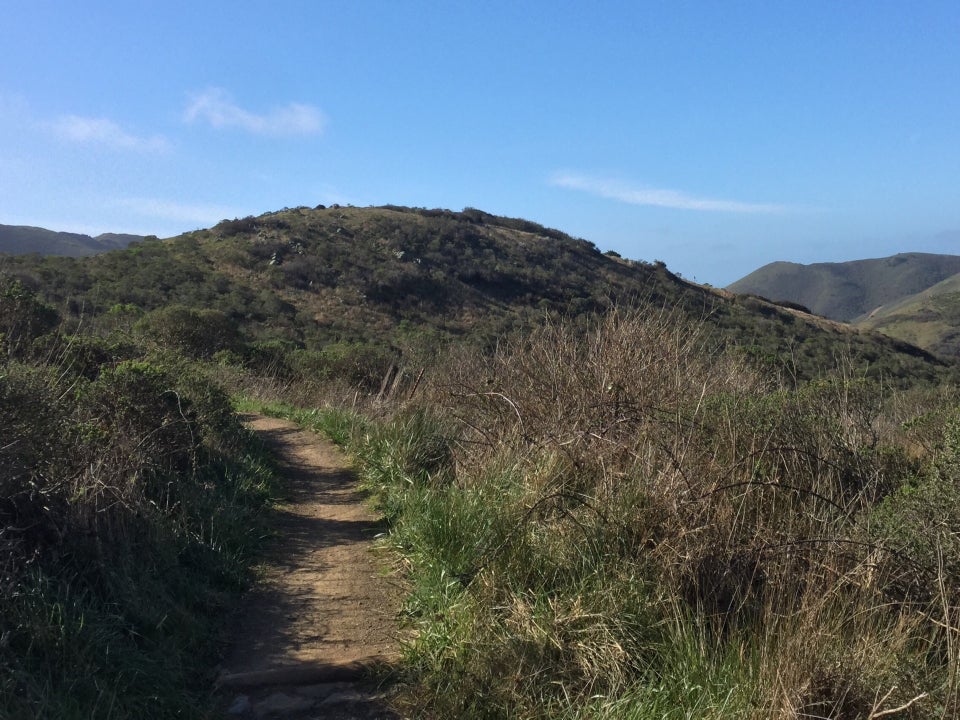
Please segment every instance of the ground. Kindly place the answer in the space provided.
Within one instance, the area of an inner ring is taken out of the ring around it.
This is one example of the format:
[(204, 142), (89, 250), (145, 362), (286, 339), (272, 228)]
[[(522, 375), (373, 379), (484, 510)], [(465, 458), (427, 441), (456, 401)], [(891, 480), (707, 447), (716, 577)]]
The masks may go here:
[(388, 708), (389, 693), (382, 684), (398, 654), (396, 619), (398, 593), (373, 550), (375, 535), (384, 530), (357, 488), (357, 480), (343, 454), (325, 438), (304, 430), (289, 421), (251, 415), (244, 418), (276, 455), (283, 480), (284, 502), (275, 509), (270, 525), (276, 536), (271, 541), (260, 581), (246, 598), (236, 621), (231, 648), (224, 662), (218, 685), (220, 704), (230, 718), (261, 718), (357, 720), (400, 717)]

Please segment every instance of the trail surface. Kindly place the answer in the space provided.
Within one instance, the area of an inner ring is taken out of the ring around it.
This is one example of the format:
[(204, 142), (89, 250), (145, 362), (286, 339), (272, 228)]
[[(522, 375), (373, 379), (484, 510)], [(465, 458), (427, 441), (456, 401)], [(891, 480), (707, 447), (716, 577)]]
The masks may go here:
[(377, 687), (375, 679), (396, 657), (396, 593), (379, 571), (370, 547), (378, 529), (376, 517), (364, 503), (346, 459), (328, 440), (284, 420), (251, 415), (244, 418), (274, 452), (283, 477), (285, 501), (276, 510), (270, 526), (277, 535), (270, 545), (261, 582), (247, 595), (236, 626), (233, 646), (225, 662), (217, 688), (227, 717), (347, 720), (398, 719), (386, 705), (386, 697)]

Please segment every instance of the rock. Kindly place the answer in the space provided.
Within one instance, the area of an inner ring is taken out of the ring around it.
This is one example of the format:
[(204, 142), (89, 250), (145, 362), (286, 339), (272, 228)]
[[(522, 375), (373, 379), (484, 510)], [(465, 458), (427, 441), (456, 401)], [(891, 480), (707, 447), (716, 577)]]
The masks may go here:
[(357, 689), (349, 688), (331, 694), (319, 704), (322, 706), (327, 707), (334, 705), (349, 705), (365, 703), (367, 698), (356, 690)]
[(228, 715), (238, 716), (248, 714), (251, 709), (251, 703), (249, 697), (246, 695), (238, 695), (226, 711)]
[(320, 700), (324, 699), (337, 692), (351, 687), (351, 683), (339, 682), (332, 682), (328, 683), (322, 683), (311, 685), (302, 686), (297, 689), (298, 694)]
[(311, 708), (314, 705), (315, 699), (307, 697), (290, 695), (282, 692), (277, 692), (269, 696), (256, 704), (254, 711), (257, 718), (265, 718), (282, 714), (300, 712)]

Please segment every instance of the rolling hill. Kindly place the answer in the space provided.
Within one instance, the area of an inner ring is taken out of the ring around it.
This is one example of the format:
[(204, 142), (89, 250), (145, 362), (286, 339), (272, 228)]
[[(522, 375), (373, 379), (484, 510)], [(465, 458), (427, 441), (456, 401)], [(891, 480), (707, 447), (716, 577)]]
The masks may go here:
[(126, 315), (168, 338), (193, 322), (197, 333), (182, 342), (191, 353), (205, 356), (228, 350), (251, 363), (264, 351), (323, 353), (333, 346), (352, 348), (364, 358), (429, 355), (450, 341), (466, 341), (490, 347), (506, 334), (552, 317), (587, 318), (614, 306), (646, 302), (703, 322), (714, 329), (717, 344), (735, 346), (761, 363), (778, 365), (797, 378), (812, 377), (834, 364), (838, 355), (849, 355), (856, 368), (906, 381), (937, 378), (952, 367), (917, 348), (879, 334), (864, 332), (752, 297), (741, 297), (681, 280), (660, 263), (637, 262), (602, 253), (591, 243), (525, 220), (500, 217), (472, 209), (457, 212), (391, 206), (362, 208), (336, 206), (292, 209), (223, 222), (211, 228), (164, 240), (148, 239), (123, 249), (87, 258), (21, 256), (6, 258), (0, 271), (34, 289), (64, 314), (107, 327)]
[(54, 255), (78, 257), (87, 256), (125, 247), (131, 242), (144, 239), (140, 236), (127, 234), (106, 233), (93, 237), (84, 234), (53, 231), (38, 227), (24, 226), (0, 225), (0, 253), (16, 255), (35, 253), (43, 255)]
[(960, 356), (960, 272), (921, 292), (880, 308), (857, 322), (858, 326), (890, 335), (945, 356)]
[(785, 262), (774, 262), (759, 269), (728, 286), (730, 292), (754, 294), (775, 300), (784, 300), (801, 304), (815, 313), (831, 319), (848, 322), (927, 289), (960, 271), (960, 256), (919, 253), (906, 253), (884, 258), (835, 263), (819, 263), (807, 265)]

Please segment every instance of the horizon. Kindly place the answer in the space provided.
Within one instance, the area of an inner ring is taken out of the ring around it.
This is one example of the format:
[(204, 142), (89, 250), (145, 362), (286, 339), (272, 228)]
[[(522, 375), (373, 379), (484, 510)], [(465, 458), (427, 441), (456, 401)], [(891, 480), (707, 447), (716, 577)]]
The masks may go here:
[[(839, 264), (867, 261), (877, 261), (904, 255), (935, 255), (960, 256), (958, 252), (946, 253), (935, 253), (907, 250), (883, 256), (874, 256), (852, 257), (828, 261), (814, 261), (802, 263), (786, 260), (774, 260), (751, 269), (726, 285), (730, 285), (745, 278), (754, 272), (773, 264), (788, 264), (804, 266)], [(36, 226), (15, 226), (0, 222), (0, 226), (17, 227), (26, 227), (60, 233), (85, 235), (94, 239), (102, 235), (119, 234), (131, 234), (146, 237), (154, 236), (161, 240), (170, 239), (182, 234), (213, 228), (197, 228), (170, 236), (157, 236), (153, 234), (113, 232), (109, 230), (97, 230), (93, 232), (78, 231)], [(340, 205), (335, 203), (328, 207), (346, 207), (360, 209), (375, 209), (387, 207), (400, 207), (390, 204), (361, 206), (349, 205)], [(695, 280), (684, 275), (682, 270), (666, 264), (667, 269), (686, 280)], [(422, 208), (410, 206), (402, 206), (417, 209), (442, 210), (461, 213), (465, 208), (458, 211), (450, 208)], [(638, 261), (653, 262), (646, 258), (632, 257), (620, 254), (625, 259)], [(272, 214), (279, 211), (297, 209), (297, 207), (287, 207), (273, 211), (266, 211), (262, 214)], [(545, 226), (549, 230), (559, 230), (563, 232), (562, 228), (553, 228)], [(712, 287), (710, 282), (705, 281), (701, 283)], [(601, 252), (607, 252), (604, 248), (597, 246)], [(238, 219), (240, 218), (224, 218), (220, 220)], [(576, 238), (588, 241), (590, 238)], [(474, 208), (482, 211), (482, 208)]]
[(43, 1), (10, 9), (0, 35), (7, 53), (0, 84), (0, 223), (95, 235), (106, 232), (167, 237), (213, 225), (224, 219), (317, 204), (475, 208), (498, 215), (528, 219), (638, 260), (661, 260), (685, 278), (722, 287), (771, 262), (839, 262), (913, 252), (955, 254), (960, 246), (960, 208), (956, 207), (960, 145), (955, 129), (960, 102), (951, 86), (960, 66), (960, 5), (939, 1), (911, 7), (816, 3), (802, 7), (749, 2), (734, 8), (703, 3), (654, 7), (612, 2), (601, 11), (571, 5), (490, 3), (481, 8), (364, 2), (346, 7), (289, 1), (254, 7), (215, 2), (198, 7), (176, 2), (146, 9), (100, 1), (74, 7)]

